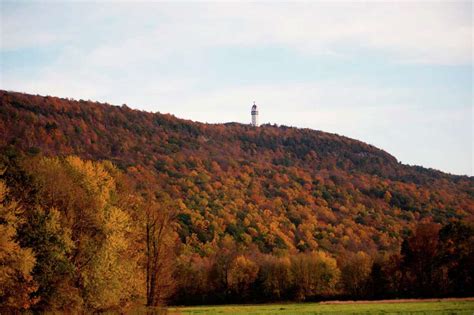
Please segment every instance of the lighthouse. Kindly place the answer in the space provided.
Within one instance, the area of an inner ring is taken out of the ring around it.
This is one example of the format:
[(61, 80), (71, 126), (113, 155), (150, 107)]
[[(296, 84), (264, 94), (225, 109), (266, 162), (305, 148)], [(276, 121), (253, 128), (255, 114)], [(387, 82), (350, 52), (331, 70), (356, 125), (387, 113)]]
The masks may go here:
[(257, 127), (258, 127), (258, 111), (257, 106), (254, 101), (254, 103), (251, 109), (251, 115), (252, 123), (251, 121), (252, 126)]

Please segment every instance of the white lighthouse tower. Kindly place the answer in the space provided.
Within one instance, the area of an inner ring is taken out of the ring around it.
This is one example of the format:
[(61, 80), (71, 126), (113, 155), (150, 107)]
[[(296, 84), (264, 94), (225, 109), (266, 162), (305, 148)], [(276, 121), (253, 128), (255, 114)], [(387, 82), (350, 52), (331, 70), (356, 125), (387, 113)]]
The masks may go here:
[(258, 110), (254, 100), (254, 103), (251, 110), (252, 123), (251, 123), (253, 127), (258, 127)]

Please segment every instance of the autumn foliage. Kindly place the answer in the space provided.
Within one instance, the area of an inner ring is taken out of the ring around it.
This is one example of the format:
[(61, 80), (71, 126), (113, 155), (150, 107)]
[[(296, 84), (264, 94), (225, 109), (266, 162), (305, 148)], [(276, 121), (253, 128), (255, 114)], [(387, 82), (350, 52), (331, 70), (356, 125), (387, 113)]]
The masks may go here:
[(100, 311), (129, 308), (139, 304), (152, 306), (170, 303), (188, 304), (290, 300), (315, 300), (331, 298), (374, 298), (464, 296), (474, 294), (474, 227), (474, 181), (471, 177), (449, 175), (438, 171), (400, 164), (389, 154), (362, 142), (319, 131), (267, 125), (257, 128), (239, 124), (211, 125), (182, 120), (169, 115), (148, 113), (105, 104), (0, 91), (0, 169), (2, 173), (0, 209), (1, 246), (0, 251), (0, 309), (83, 310)]

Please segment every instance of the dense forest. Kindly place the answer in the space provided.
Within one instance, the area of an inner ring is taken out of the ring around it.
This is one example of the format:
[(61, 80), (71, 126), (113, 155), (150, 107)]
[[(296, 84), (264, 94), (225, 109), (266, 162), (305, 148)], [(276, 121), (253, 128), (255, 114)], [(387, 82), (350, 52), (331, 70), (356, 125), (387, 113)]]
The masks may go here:
[(179, 119), (171, 115), (145, 112), (96, 102), (0, 91), (0, 311), (43, 310), (74, 310), (101, 311), (130, 308), (139, 305), (266, 302), (284, 300), (316, 300), (336, 298), (379, 298), (468, 296), (474, 294), (474, 177), (448, 175), (435, 170), (401, 164), (393, 156), (368, 144), (341, 136), (314, 130), (271, 125), (256, 128), (238, 123), (206, 124)]

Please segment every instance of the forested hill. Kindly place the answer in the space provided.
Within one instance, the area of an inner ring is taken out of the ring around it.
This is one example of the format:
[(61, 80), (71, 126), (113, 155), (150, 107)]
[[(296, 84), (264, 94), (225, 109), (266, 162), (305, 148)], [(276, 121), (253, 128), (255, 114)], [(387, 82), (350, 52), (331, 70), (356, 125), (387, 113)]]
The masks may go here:
[(179, 119), (173, 116), (99, 103), (0, 91), (0, 275), (0, 312), (14, 312), (32, 307), (36, 310), (73, 310), (100, 311), (126, 308), (140, 303), (154, 306), (166, 301), (174, 303), (218, 303), (318, 299), (331, 297), (374, 298), (464, 296), (473, 295), (474, 233), (474, 177), (450, 175), (434, 170), (400, 164), (393, 156), (368, 144), (341, 136), (314, 130), (267, 125), (256, 128), (238, 123), (206, 124)]
[(179, 119), (171, 115), (132, 110), (127, 105), (115, 106), (95, 102), (1, 91), (0, 124), (0, 145), (5, 153), (13, 148), (29, 154), (58, 155), (77, 155), (83, 159), (110, 160), (125, 172), (140, 167), (156, 178), (156, 185), (174, 198), (182, 200), (184, 205), (179, 216), (181, 228), (179, 232), (183, 242), (194, 241), (197, 248), (228, 233), (239, 242), (258, 245), (262, 252), (296, 248), (300, 250), (322, 248), (331, 252), (363, 250), (367, 251), (397, 249), (404, 233), (408, 233), (417, 221), (426, 219), (445, 224), (451, 219), (472, 217), (474, 210), (474, 181), (472, 177), (450, 175), (434, 170), (400, 164), (393, 156), (368, 144), (341, 136), (314, 130), (267, 125), (256, 128), (238, 123), (218, 124), (205, 124)]

